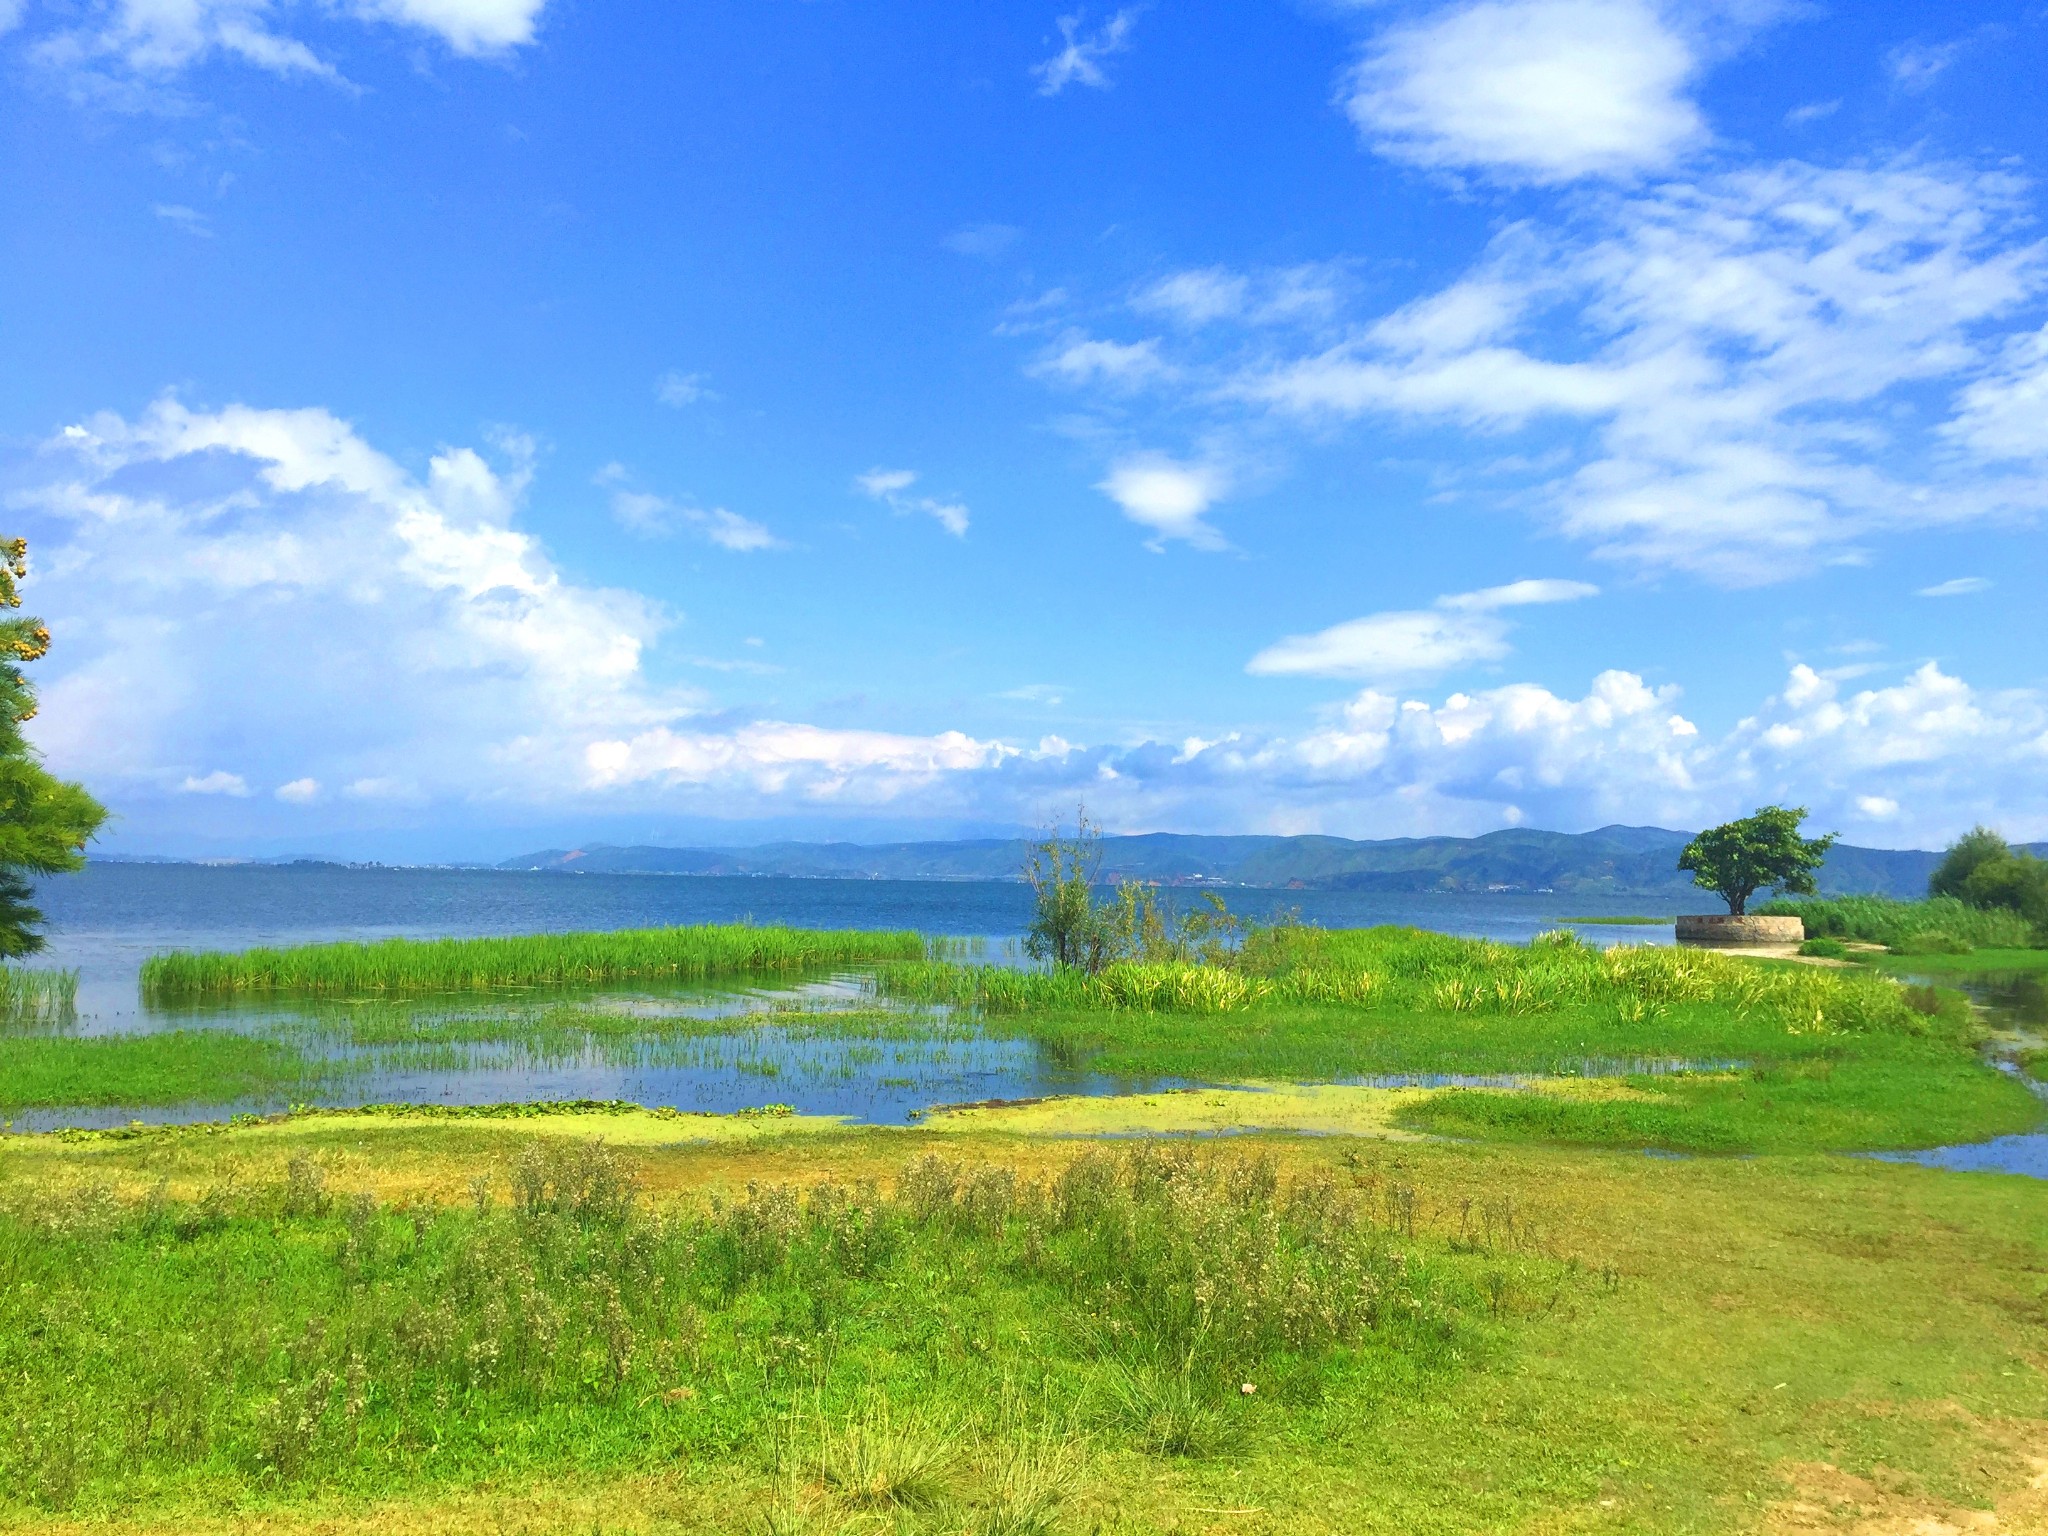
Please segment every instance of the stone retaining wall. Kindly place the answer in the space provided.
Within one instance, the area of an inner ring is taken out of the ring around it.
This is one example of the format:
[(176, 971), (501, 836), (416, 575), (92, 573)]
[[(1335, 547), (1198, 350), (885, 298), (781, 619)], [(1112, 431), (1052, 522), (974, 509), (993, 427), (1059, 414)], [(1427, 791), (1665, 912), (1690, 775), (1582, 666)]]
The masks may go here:
[(1676, 937), (1679, 943), (1717, 947), (1799, 945), (1805, 938), (1804, 922), (1798, 917), (1774, 916), (1735, 916), (1716, 914), (1676, 917)]

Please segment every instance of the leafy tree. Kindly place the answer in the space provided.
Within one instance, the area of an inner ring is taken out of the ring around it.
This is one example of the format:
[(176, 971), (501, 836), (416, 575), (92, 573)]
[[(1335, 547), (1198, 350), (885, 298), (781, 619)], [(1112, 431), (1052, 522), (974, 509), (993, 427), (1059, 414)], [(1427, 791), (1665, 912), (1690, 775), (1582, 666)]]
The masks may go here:
[(33, 904), (31, 877), (74, 870), (83, 864), (82, 849), (106, 819), (106, 810), (79, 785), (60, 780), (47, 772), (21, 727), (37, 713), (35, 692), (21, 668), (44, 657), (50, 648), (50, 633), (39, 619), (12, 614), (22, 605), (18, 585), (28, 572), (25, 540), (0, 541), (0, 614), (0, 680), (0, 958), (14, 958), (41, 950), (44, 941), (37, 931), (43, 916)]
[(1099, 901), (1095, 893), (1102, 860), (1100, 826), (1088, 820), (1084, 807), (1078, 808), (1073, 835), (1056, 825), (1031, 847), (1023, 873), (1035, 892), (1034, 918), (1026, 936), (1026, 953), (1059, 966), (1095, 972), (1114, 962), (1232, 964), (1247, 928), (1215, 893), (1204, 893), (1204, 902), (1179, 915), (1163, 910), (1153, 887), (1136, 881), (1122, 882), (1108, 901)]
[(1816, 839), (1802, 839), (1798, 830), (1807, 813), (1805, 809), (1767, 806), (1746, 817), (1697, 834), (1682, 850), (1677, 868), (1692, 872), (1695, 884), (1721, 894), (1733, 916), (1744, 916), (1749, 898), (1760, 888), (1773, 888), (1786, 894), (1813, 895), (1817, 889), (1813, 877), (1838, 835), (1831, 833)]
[(1950, 845), (1929, 881), (1929, 895), (1965, 899), (1965, 888), (1972, 877), (1981, 867), (2012, 859), (2013, 851), (2004, 838), (1991, 829), (1978, 824)]
[(2004, 908), (2018, 913), (2037, 925), (2048, 926), (2048, 862), (2023, 852), (2017, 852), (2004, 859), (1988, 861), (1978, 866), (1964, 883), (1961, 896), (1968, 905), (1983, 908)]
[(1101, 865), (1101, 828), (1087, 818), (1084, 807), (1078, 807), (1074, 834), (1068, 837), (1057, 823), (1027, 853), (1024, 874), (1035, 894), (1034, 918), (1026, 934), (1025, 949), (1033, 957), (1060, 966), (1098, 971), (1109, 957), (1109, 929), (1094, 901), (1093, 886)]

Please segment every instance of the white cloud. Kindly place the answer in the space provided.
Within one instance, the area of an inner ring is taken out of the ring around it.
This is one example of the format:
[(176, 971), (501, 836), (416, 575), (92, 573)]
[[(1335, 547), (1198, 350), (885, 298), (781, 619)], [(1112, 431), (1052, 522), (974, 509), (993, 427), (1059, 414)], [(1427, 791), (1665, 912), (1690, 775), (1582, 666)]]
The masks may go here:
[(631, 532), (647, 538), (666, 537), (680, 531), (688, 531), (724, 549), (740, 553), (786, 548), (786, 543), (757, 522), (721, 508), (705, 508), (631, 488), (629, 470), (615, 462), (603, 466), (593, 478), (595, 484), (612, 487), (610, 502), (614, 520)]
[(1027, 370), (1036, 377), (1053, 378), (1070, 385), (1101, 385), (1126, 391), (1171, 376), (1172, 370), (1161, 360), (1157, 338), (1131, 343), (1120, 343), (1071, 333)]
[(1884, 796), (1874, 795), (1861, 795), (1854, 798), (1854, 803), (1857, 811), (1866, 819), (1877, 822), (1888, 822), (1898, 818), (1901, 807), (1897, 801)]
[[(274, 22), (283, 8), (267, 0), (112, 0), (86, 25), (57, 28), (38, 38), (33, 51), (38, 60), (105, 100), (136, 99), (102, 71), (111, 69), (132, 78), (162, 81), (220, 55), (284, 76), (305, 75), (340, 83), (340, 74), (304, 42), (278, 29)], [(332, 9), (365, 22), (390, 24), (436, 36), (454, 53), (472, 57), (496, 55), (532, 41), (545, 0), (355, 0)]]
[(707, 375), (701, 372), (687, 373), (671, 369), (659, 376), (655, 383), (655, 395), (659, 402), (670, 407), (680, 409), (702, 401), (716, 399), (715, 393), (708, 388)]
[(1597, 595), (1598, 588), (1579, 582), (1548, 579), (1521, 581), (1484, 590), (1439, 598), (1433, 610), (1384, 612), (1339, 624), (1315, 634), (1289, 637), (1255, 655), (1246, 670), (1256, 675), (1303, 675), (1363, 678), (1385, 683), (1429, 678), (1477, 663), (1503, 660), (1510, 652), (1508, 623), (1497, 616), (1500, 608), (1571, 601)]
[(1827, 118), (1839, 110), (1842, 104), (1841, 99), (1832, 99), (1827, 101), (1804, 104), (1788, 111), (1784, 119), (1789, 126), (1800, 126)]
[[(67, 429), (32, 463), (15, 467), (5, 504), (38, 543), (38, 599), (60, 637), (37, 737), (55, 765), (117, 799), (148, 795), (170, 765), (240, 753), (270, 783), (304, 776), (357, 785), (404, 781), (431, 799), (549, 796), (578, 781), (581, 744), (594, 735), (688, 714), (695, 697), (648, 683), (641, 658), (672, 617), (641, 595), (577, 584), (513, 521), (529, 475), (527, 444), (505, 436), (498, 468), (467, 447), (442, 450), (416, 479), (325, 410), (191, 409), (167, 398), (133, 421), (106, 414)], [(262, 747), (248, 749), (249, 700), (263, 701)]]
[(1206, 511), (1229, 490), (1229, 475), (1218, 465), (1186, 462), (1158, 453), (1138, 453), (1117, 461), (1097, 487), (1117, 503), (1128, 518), (1155, 531), (1150, 547), (1161, 548), (1167, 540), (1183, 540), (1200, 549), (1220, 549), (1226, 546), (1221, 534), (1203, 520)]
[(1952, 66), (1962, 51), (1963, 44), (1960, 39), (1938, 44), (1916, 42), (1903, 45), (1893, 50), (1887, 59), (1887, 69), (1895, 84), (1905, 91), (1917, 93), (1927, 89)]
[(955, 230), (944, 237), (943, 246), (957, 254), (982, 258), (991, 258), (1000, 255), (1011, 247), (1023, 232), (1015, 226), (997, 223), (980, 223)]
[(932, 517), (948, 532), (957, 537), (964, 537), (970, 524), (970, 511), (963, 503), (928, 497), (913, 497), (903, 494), (918, 480), (918, 473), (910, 470), (894, 470), (877, 467), (855, 477), (855, 483), (865, 494), (888, 505), (898, 515), (918, 513)]
[[(1987, 357), (1984, 327), (2041, 293), (2048, 270), (2010, 179), (1900, 163), (1874, 169), (1826, 170), (1791, 162), (1599, 202), (1581, 232), (1563, 238), (1512, 225), (1473, 271), (1319, 353), (1266, 367), (1239, 380), (1238, 394), (1310, 420), (1377, 414), (1501, 433), (1540, 423), (1580, 433), (1577, 470), (1539, 488), (1557, 526), (1611, 556), (1694, 570), (1730, 584), (1784, 579), (1848, 552), (1873, 532), (2029, 512), (2042, 503), (2042, 487), (1987, 472), (1984, 461), (2048, 449), (2033, 402), (2048, 385), (2048, 364), (2031, 336)], [(1946, 440), (1954, 451), (1930, 471), (1914, 449), (1926, 436), (1918, 414), (1880, 408), (1940, 381), (1967, 384)]]
[(1692, 46), (1645, 0), (1482, 0), (1388, 29), (1375, 41), (1346, 84), (1346, 108), (1373, 146), (1383, 154), (1431, 167), (1478, 167), (1506, 179), (1555, 184), (1587, 177), (1629, 176), (1666, 167), (1706, 137), (1705, 124), (1686, 92), (1699, 63)]
[(155, 204), (152, 210), (157, 217), (181, 229), (187, 233), (202, 238), (213, 238), (214, 233), (206, 216), (202, 213), (188, 206), (172, 204)]
[(1942, 429), (1950, 444), (1971, 455), (1992, 461), (2048, 462), (2048, 328), (2008, 338), (1994, 364), (1959, 393), (1955, 415)]
[(714, 783), (739, 778), (764, 795), (797, 794), (808, 800), (864, 804), (885, 803), (947, 775), (998, 766), (1016, 750), (951, 731), (927, 737), (763, 721), (726, 733), (701, 733), (658, 728), (630, 737), (593, 742), (585, 752), (589, 776), (600, 787), (652, 782), (668, 786)]
[(356, 0), (353, 9), (360, 15), (437, 34), (454, 52), (470, 56), (492, 55), (532, 43), (546, 0)]
[(1219, 267), (1174, 273), (1149, 285), (1132, 300), (1134, 309), (1167, 315), (1186, 325), (1197, 326), (1243, 313), (1248, 301), (1250, 285), (1246, 277)]
[(283, 783), (275, 790), (275, 798), (288, 804), (300, 805), (311, 804), (319, 798), (321, 786), (317, 778), (303, 777)]
[(180, 792), (187, 794), (227, 796), (237, 798), (248, 798), (250, 791), (245, 779), (240, 775), (222, 770), (215, 770), (203, 776), (186, 776), (178, 787)]
[(1916, 595), (1931, 598), (1945, 598), (1975, 594), (1989, 589), (1994, 584), (1986, 578), (1974, 577), (1962, 577), (1949, 580), (1916, 590)]
[(1057, 707), (1063, 703), (1065, 689), (1059, 685), (1049, 684), (1029, 684), (1003, 691), (996, 696), (1001, 699)]
[(1120, 10), (1090, 34), (1082, 32), (1083, 12), (1056, 18), (1063, 45), (1058, 53), (1031, 71), (1039, 81), (1039, 95), (1055, 96), (1072, 83), (1105, 90), (1111, 84), (1102, 66), (1106, 59), (1129, 49), (1129, 35), (1138, 13), (1137, 7)]

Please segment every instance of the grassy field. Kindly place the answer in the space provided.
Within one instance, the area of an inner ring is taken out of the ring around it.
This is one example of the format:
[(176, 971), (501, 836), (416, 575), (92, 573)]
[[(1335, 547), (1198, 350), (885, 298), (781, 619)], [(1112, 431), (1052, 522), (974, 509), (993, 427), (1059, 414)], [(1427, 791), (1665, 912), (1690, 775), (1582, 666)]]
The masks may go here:
[(710, 926), (423, 941), (396, 939), (373, 943), (335, 943), (233, 952), (175, 952), (149, 957), (141, 971), (144, 996), (158, 1002), (253, 994), (356, 995), (437, 993), (496, 987), (590, 984), (633, 979), (687, 980), (717, 975), (784, 974), (861, 962), (918, 958), (926, 955), (926, 942), (916, 933), (887, 931), (821, 931), (747, 925)]
[(2048, 1261), (2048, 1188), (2030, 1181), (1813, 1157), (1665, 1162), (1612, 1152), (1293, 1137), (1093, 1150), (1008, 1129), (1022, 1110), (981, 1112), (970, 1132), (752, 1129), (747, 1140), (668, 1141), (620, 1115), (611, 1152), (582, 1139), (607, 1122), (305, 1120), (215, 1135), (8, 1143), (0, 1168), (0, 1363), (10, 1383), (0, 1488), (19, 1528), (382, 1531), (1005, 1531), (1936, 1530), (1996, 1509), (2002, 1530), (2036, 1529), (2035, 1460), (2048, 1446), (2038, 1273)]

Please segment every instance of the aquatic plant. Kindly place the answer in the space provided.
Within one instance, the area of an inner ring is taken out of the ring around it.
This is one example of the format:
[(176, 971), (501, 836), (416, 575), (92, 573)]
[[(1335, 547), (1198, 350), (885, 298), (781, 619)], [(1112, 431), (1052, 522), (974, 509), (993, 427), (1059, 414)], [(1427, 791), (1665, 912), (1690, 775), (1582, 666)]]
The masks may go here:
[(690, 979), (723, 974), (787, 973), (853, 963), (922, 958), (927, 951), (921, 935), (907, 931), (817, 930), (739, 924), (458, 939), (333, 943), (233, 952), (174, 952), (151, 956), (140, 970), (144, 997), (157, 1001), (252, 993), (349, 994), (420, 994), (492, 987), (598, 983), (630, 979)]

